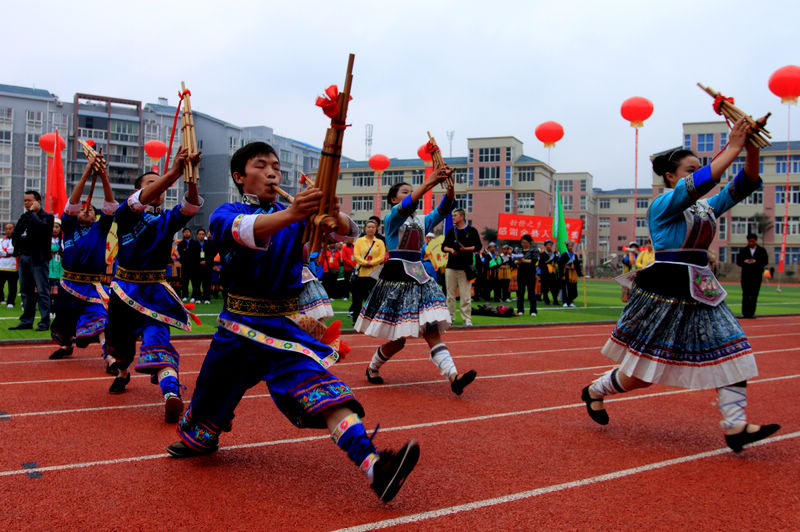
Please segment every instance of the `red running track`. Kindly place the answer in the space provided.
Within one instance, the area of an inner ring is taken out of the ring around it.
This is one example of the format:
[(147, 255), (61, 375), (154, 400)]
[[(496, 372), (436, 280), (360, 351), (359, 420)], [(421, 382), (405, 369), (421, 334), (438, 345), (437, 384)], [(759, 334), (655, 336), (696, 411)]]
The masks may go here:
[[(397, 448), (410, 437), (420, 442), (421, 460), (394, 502), (382, 504), (371, 491), (366, 480), (323, 431), (295, 429), (275, 408), (264, 387), (253, 388), (238, 407), (233, 432), (222, 435), (221, 450), (211, 456), (181, 460), (167, 457), (165, 447), (176, 439), (174, 426), (164, 424), (159, 392), (144, 376), (134, 376), (127, 393), (114, 397), (106, 392), (112, 378), (104, 374), (96, 347), (78, 351), (70, 359), (48, 361), (52, 346), (0, 346), (0, 529), (11, 530), (109, 529), (120, 530), (317, 530), (394, 528), (408, 530), (515, 530), (636, 529), (755, 530), (796, 528), (800, 519), (800, 498), (795, 487), (800, 474), (800, 346), (799, 318), (786, 316), (744, 322), (758, 361), (760, 376), (748, 382), (749, 420), (756, 423), (779, 422), (784, 428), (774, 437), (733, 455), (723, 443), (714, 391), (690, 391), (658, 386), (606, 400), (611, 422), (605, 428), (591, 422), (579, 397), (580, 388), (611, 365), (599, 352), (612, 325), (563, 325), (520, 328), (452, 330), (445, 337), (460, 370), (477, 369), (479, 378), (458, 398), (431, 363), (421, 341), (414, 341), (383, 368), (384, 386), (366, 384), (364, 368), (378, 342), (365, 336), (349, 336), (354, 351), (333, 370), (352, 387), (368, 412), (364, 422), (369, 430), (380, 422), (377, 446)], [(177, 340), (189, 400), (208, 340)]]

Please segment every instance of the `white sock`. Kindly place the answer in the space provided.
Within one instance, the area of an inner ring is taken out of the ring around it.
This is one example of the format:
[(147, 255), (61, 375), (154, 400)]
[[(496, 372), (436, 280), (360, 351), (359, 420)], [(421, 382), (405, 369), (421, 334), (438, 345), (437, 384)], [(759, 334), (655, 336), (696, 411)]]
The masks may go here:
[(734, 385), (717, 388), (718, 404), (723, 419), (720, 423), (723, 429), (729, 430), (741, 426), (746, 426), (746, 386), (740, 386)]
[(431, 348), (431, 360), (439, 369), (443, 376), (449, 379), (452, 374), (459, 374), (449, 351), (444, 343), (441, 343)]
[(380, 369), (384, 363), (385, 363), (392, 357), (385, 357), (380, 346), (378, 348), (373, 355), (372, 359), (369, 365), (369, 368), (376, 371)]
[(618, 368), (615, 368), (598, 377), (590, 386), (590, 390), (596, 394), (596, 395), (603, 396), (627, 392), (620, 383), (618, 377)]

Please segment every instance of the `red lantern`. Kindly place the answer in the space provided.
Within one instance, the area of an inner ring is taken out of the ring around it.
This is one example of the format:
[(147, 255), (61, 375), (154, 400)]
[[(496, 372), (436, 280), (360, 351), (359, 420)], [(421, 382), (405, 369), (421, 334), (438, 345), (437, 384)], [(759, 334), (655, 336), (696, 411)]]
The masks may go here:
[(639, 128), (643, 126), (643, 122), (652, 115), (654, 107), (651, 101), (642, 97), (633, 97), (623, 101), (621, 108), (622, 117), (631, 122), (631, 127)]
[(537, 139), (544, 143), (544, 148), (551, 148), (555, 146), (555, 143), (562, 139), (564, 134), (563, 127), (558, 123), (554, 121), (547, 121), (536, 127), (535, 132)]
[[(48, 133), (41, 136), (39, 140), (39, 145), (46, 153), (48, 157), (52, 157), (56, 151), (62, 151), (66, 146), (66, 141), (61, 136), (56, 133)], [(54, 143), (56, 148), (54, 151)]]
[(144, 144), (144, 149), (148, 156), (153, 159), (157, 160), (164, 156), (167, 150), (167, 146), (164, 142), (157, 140), (151, 140)]
[(797, 104), (800, 93), (800, 66), (788, 65), (777, 70), (771, 75), (768, 82), (768, 86), (771, 92), (780, 97), (782, 103)]
[(432, 157), (431, 153), (427, 150), (428, 145), (427, 143), (420, 146), (417, 152), (419, 158), (426, 162), (432, 162)]
[(382, 154), (376, 154), (369, 158), (369, 164), (370, 168), (378, 172), (382, 172), (390, 166), (390, 161), (388, 157)]

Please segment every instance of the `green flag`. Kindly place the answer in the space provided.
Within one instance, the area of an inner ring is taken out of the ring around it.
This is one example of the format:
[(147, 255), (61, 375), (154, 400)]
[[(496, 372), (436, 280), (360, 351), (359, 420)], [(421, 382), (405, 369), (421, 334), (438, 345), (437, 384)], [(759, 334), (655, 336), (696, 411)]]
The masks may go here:
[(567, 231), (563, 213), (563, 209), (558, 182), (556, 182), (554, 201), (554, 209), (552, 233), (553, 238), (556, 243), (557, 252), (566, 252)]

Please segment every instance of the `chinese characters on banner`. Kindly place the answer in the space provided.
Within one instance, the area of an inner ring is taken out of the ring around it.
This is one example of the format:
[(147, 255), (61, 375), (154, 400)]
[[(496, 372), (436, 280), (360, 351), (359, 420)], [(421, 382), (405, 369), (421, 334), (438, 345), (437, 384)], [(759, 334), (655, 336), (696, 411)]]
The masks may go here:
[[(553, 218), (549, 217), (503, 213), (499, 213), (498, 218), (498, 240), (518, 240), (523, 234), (528, 234), (536, 241), (541, 242), (548, 239), (553, 239), (552, 232), (552, 228)], [(580, 242), (584, 221), (580, 219), (575, 219), (565, 218), (568, 236), (568, 240), (575, 242)]]

